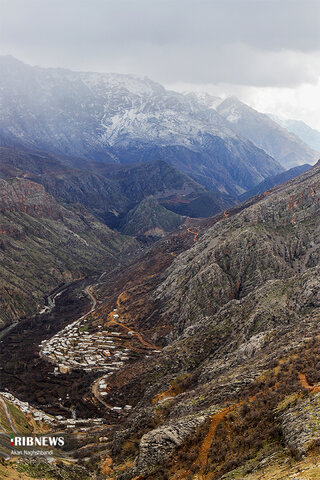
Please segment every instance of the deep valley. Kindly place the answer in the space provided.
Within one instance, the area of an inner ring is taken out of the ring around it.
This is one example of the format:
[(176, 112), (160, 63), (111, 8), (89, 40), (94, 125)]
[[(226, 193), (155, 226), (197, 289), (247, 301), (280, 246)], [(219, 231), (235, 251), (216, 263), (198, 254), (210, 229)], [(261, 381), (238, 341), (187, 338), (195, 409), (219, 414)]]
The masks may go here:
[[(319, 153), (275, 120), (235, 99), (172, 91), (146, 78), (129, 75), (78, 72), (29, 66), (9, 56), (0, 58), (0, 478), (68, 480), (312, 480), (320, 479), (320, 339), (319, 335), (320, 183)], [(64, 446), (33, 455), (28, 445), (23, 455), (11, 448), (18, 437), (63, 437)]]

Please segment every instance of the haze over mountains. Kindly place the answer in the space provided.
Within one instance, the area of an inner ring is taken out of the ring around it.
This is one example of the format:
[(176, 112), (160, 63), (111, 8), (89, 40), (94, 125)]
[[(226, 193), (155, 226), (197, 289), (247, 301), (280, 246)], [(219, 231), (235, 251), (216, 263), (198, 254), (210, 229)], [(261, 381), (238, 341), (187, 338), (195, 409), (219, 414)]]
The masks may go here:
[(160, 85), (147, 79), (128, 75), (81, 73), (58, 69), (46, 69), (28, 66), (10, 57), (0, 57), (0, 79), (1, 95), (0, 122), (2, 142), (7, 145), (14, 141), (26, 146), (54, 153), (86, 158), (98, 161), (118, 163), (132, 163), (163, 159), (190, 176), (207, 188), (234, 195), (240, 194), (266, 178), (281, 172), (284, 167), (248, 140), (237, 135), (221, 115), (188, 96), (166, 90)]
[(223, 101), (216, 107), (218, 112), (229, 122), (233, 129), (246, 138), (248, 138), (274, 158), (278, 160), (284, 167), (289, 168), (307, 163), (313, 164), (318, 160), (319, 152), (314, 151), (309, 147), (297, 136), (289, 133), (286, 129), (282, 128), (267, 115), (259, 112), (246, 105), (233, 96)]
[(288, 119), (271, 114), (268, 114), (270, 118), (287, 130), (289, 132), (293, 133), (306, 143), (309, 147), (319, 152), (320, 152), (320, 132), (314, 129), (309, 126), (304, 122), (300, 120)]
[(129, 75), (86, 73), (28, 66), (11, 57), (0, 57), (0, 367), (1, 403), (9, 408), (0, 411), (0, 423), (12, 434), (11, 422), (20, 433), (43, 433), (43, 423), (22, 415), (21, 404), (14, 410), (4, 390), (52, 415), (45, 427), (45, 432), (63, 431), (71, 439), (56, 463), (23, 463), (26, 472), (36, 478), (88, 480), (94, 478), (129, 480), (205, 480), (242, 478), (246, 480), (275, 479), (275, 471), (292, 478), (305, 467), (304, 457), (312, 451), (318, 465), (320, 394), (318, 322), (319, 307), (320, 213), (320, 163), (315, 163), (320, 154), (276, 122), (233, 97), (224, 100), (205, 94), (173, 92), (148, 79)]
[[(69, 205), (80, 203), (102, 222), (120, 231), (143, 235), (142, 215), (146, 214), (145, 231), (162, 235), (182, 222), (184, 216), (206, 217), (222, 211), (263, 188), (264, 183), (275, 185), (283, 178), (291, 178), (299, 171), (294, 169), (283, 177), (281, 175), (288, 166), (313, 164), (319, 155), (294, 135), (290, 134), (267, 116), (254, 110), (233, 97), (225, 100), (206, 94), (183, 94), (167, 90), (159, 84), (148, 79), (129, 75), (74, 72), (62, 69), (48, 69), (29, 66), (9, 56), (0, 58), (0, 116), (1, 170), (4, 180), (14, 176), (23, 177), (41, 184), (58, 202)], [(141, 226), (136, 229), (131, 226), (136, 221)], [(171, 212), (180, 215), (179, 221)], [(131, 225), (126, 225), (126, 218)]]
[(159, 84), (148, 79), (129, 75), (86, 73), (28, 66), (12, 57), (0, 57), (0, 109), (1, 177), (7, 180), (12, 176), (25, 178), (43, 185), (48, 193), (64, 206), (82, 205), (101, 222), (118, 231), (132, 235), (146, 241), (162, 236), (182, 224), (185, 217), (208, 217), (226, 209), (252, 194), (261, 192), (266, 185), (272, 186), (297, 175), (300, 170), (293, 169), (286, 173), (287, 166), (313, 164), (319, 155), (294, 135), (290, 134), (267, 116), (252, 109), (233, 97), (225, 100), (206, 94), (183, 94), (167, 90)]

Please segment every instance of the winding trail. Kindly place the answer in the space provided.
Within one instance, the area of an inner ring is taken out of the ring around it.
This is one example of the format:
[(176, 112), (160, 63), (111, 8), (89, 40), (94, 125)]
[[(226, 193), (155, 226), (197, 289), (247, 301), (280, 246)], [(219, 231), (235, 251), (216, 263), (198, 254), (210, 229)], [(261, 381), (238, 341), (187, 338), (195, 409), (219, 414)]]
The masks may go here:
[(111, 405), (104, 401), (99, 392), (99, 391), (98, 387), (99, 383), (104, 376), (103, 377), (99, 377), (92, 385), (92, 392), (96, 399), (103, 405), (107, 408), (107, 409), (112, 410), (113, 407)]
[[(114, 310), (112, 310), (107, 317), (109, 320), (109, 325), (116, 325), (128, 331), (133, 333), (133, 334), (140, 342), (145, 348), (152, 350), (159, 350), (159, 347), (148, 342), (144, 340), (139, 332), (121, 322), (117, 321), (114, 317)], [(95, 381), (92, 385), (92, 392), (95, 398), (103, 405), (108, 409), (112, 410), (113, 409), (112, 405), (106, 403), (100, 394), (98, 386), (100, 382), (106, 375), (104, 375), (95, 380)], [(121, 308), (121, 296), (124, 296), (126, 292), (124, 291), (118, 295), (116, 302), (117, 309)], [(91, 297), (94, 302), (92, 308), (94, 310), (96, 304), (96, 300), (90, 291), (90, 287), (88, 287), (87, 292)]]
[(200, 448), (198, 456), (194, 463), (194, 465), (200, 466), (201, 470), (207, 465), (209, 452), (215, 435), (216, 430), (219, 424), (223, 421), (227, 414), (234, 410), (240, 404), (236, 404), (228, 407), (217, 413), (212, 416), (210, 426), (206, 436)]
[(84, 291), (90, 297), (92, 304), (90, 311), (85, 315), (88, 315), (93, 312), (96, 308), (97, 303), (97, 299), (95, 295), (92, 290), (92, 286), (90, 285), (91, 286), (87, 286)]
[(17, 431), (13, 422), (9, 411), (6, 402), (1, 398), (0, 397), (0, 401), (4, 409), (5, 414), (9, 424), (12, 430), (15, 434), (18, 434), (18, 431)]
[[(90, 297), (91, 303), (91, 307), (89, 311), (81, 316), (67, 326), (75, 325), (83, 320), (92, 313), (96, 310), (97, 303), (97, 299), (95, 295), (92, 290), (92, 285), (88, 285), (83, 291)], [(46, 341), (44, 345), (48, 346), (51, 342), (65, 330), (66, 330), (66, 326), (64, 328), (47, 340)], [(58, 296), (63, 292), (59, 292), (53, 297), (51, 310), (55, 305), (54, 299)], [(47, 358), (42, 355), (42, 349), (41, 347), (39, 354), (42, 358)], [(45, 314), (48, 312), (46, 311), (41, 314)]]
[[(129, 327), (123, 323), (116, 321), (113, 316), (114, 311), (111, 311), (108, 315), (109, 318), (110, 316), (110, 323), (117, 325), (129, 331), (133, 332), (133, 333), (138, 339), (142, 345), (149, 349), (156, 350), (160, 350), (158, 349), (160, 348), (155, 345), (151, 344), (143, 339), (140, 333), (133, 329), (133, 328)], [(118, 309), (121, 307), (121, 296), (125, 294), (127, 292), (123, 291), (119, 295), (116, 301), (116, 305)]]
[[(245, 401), (241, 401), (233, 405), (231, 405), (222, 410), (211, 417), (211, 421), (209, 429), (200, 447), (199, 453), (197, 458), (194, 462), (194, 465), (200, 466), (200, 476), (202, 473), (207, 464), (209, 452), (215, 435), (216, 430), (219, 424), (225, 419), (226, 415), (237, 408), (245, 403)], [(313, 386), (309, 384), (305, 374), (299, 372), (298, 376), (301, 386), (312, 394), (316, 393), (320, 391), (320, 385)], [(264, 395), (266, 392), (262, 392), (249, 398), (248, 402), (252, 402), (256, 399), (258, 395)], [(270, 389), (278, 388), (278, 384), (277, 384)]]
[[(252, 402), (258, 397), (262, 396), (266, 394), (266, 392), (271, 391), (278, 388), (279, 384), (277, 382), (274, 386), (264, 391), (260, 392), (246, 400), (241, 401), (231, 405), (218, 412), (211, 417), (211, 421), (209, 429), (200, 447), (198, 456), (193, 465), (200, 467), (200, 478), (204, 478), (203, 473), (208, 461), (209, 452), (215, 435), (216, 430), (219, 424), (224, 420), (228, 413), (232, 412), (234, 410), (245, 403)], [(185, 477), (181, 477), (182, 480)]]
[(155, 350), (159, 350), (159, 347), (158, 347), (147, 342), (143, 339), (140, 333), (122, 323), (112, 320), (113, 323), (121, 327), (122, 327), (128, 331), (129, 331), (133, 332), (134, 336), (136, 336), (142, 345), (149, 349)]
[(187, 228), (187, 231), (192, 234), (194, 235), (193, 240), (195, 243), (198, 242), (198, 238), (199, 232), (197, 232), (193, 230), (190, 229), (192, 228)]

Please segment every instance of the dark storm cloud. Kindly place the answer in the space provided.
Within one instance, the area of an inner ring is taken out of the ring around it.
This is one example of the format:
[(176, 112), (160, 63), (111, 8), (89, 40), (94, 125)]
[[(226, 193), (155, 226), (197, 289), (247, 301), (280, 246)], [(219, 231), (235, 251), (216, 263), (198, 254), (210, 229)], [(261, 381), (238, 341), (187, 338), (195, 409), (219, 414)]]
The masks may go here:
[(28, 62), (49, 66), (61, 66), (81, 70), (115, 71), (147, 75), (163, 82), (228, 83), (263, 86), (289, 86), (316, 82), (320, 72), (319, 52), (320, 48), (320, 2), (316, 0), (223, 0), (219, 1), (173, 0), (63, 0), (0, 0), (0, 54), (10, 53)]

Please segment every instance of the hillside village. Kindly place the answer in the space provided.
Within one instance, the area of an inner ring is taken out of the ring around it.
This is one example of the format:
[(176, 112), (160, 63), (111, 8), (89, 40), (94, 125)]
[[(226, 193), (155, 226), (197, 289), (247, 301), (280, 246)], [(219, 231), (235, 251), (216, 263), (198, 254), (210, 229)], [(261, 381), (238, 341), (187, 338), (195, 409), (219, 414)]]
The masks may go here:
[(142, 354), (147, 356), (159, 353), (159, 350), (147, 348), (140, 339), (138, 347), (135, 343), (137, 333), (126, 326), (122, 327), (122, 321), (119, 317), (118, 310), (114, 309), (109, 315), (112, 320), (112, 325), (98, 325), (94, 327), (90, 321), (90, 312), (67, 326), (50, 339), (42, 341), (40, 345), (40, 355), (54, 365), (53, 375), (67, 374), (78, 368), (87, 372), (104, 372), (102, 376), (93, 384), (92, 389), (95, 396), (105, 407), (119, 414), (131, 411), (131, 404), (123, 407), (110, 405), (105, 402), (108, 392), (107, 378), (129, 361)]
[[(56, 365), (54, 374), (67, 373), (73, 369), (82, 369), (88, 372), (95, 371), (101, 371), (111, 373), (123, 366), (124, 362), (129, 360), (132, 356), (129, 348), (125, 348), (124, 344), (130, 340), (135, 333), (129, 330), (126, 334), (115, 329), (111, 330), (105, 330), (100, 324), (97, 331), (91, 331), (92, 329), (88, 324), (88, 318), (82, 318), (65, 327), (65, 328), (48, 340), (41, 342), (40, 346), (41, 348), (40, 355)], [(114, 312), (113, 317), (118, 318), (118, 314)]]

